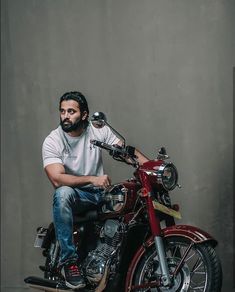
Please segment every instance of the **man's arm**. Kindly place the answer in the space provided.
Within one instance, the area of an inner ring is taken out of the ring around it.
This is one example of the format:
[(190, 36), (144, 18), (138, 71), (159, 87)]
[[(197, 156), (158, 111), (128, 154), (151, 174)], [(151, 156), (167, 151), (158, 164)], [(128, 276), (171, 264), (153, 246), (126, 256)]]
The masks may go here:
[(45, 169), (47, 175), (49, 179), (55, 188), (57, 188), (63, 186), (68, 186), (72, 187), (83, 186), (89, 184), (93, 184), (94, 186), (101, 187), (105, 188), (109, 186), (111, 182), (109, 177), (107, 175), (97, 176), (79, 176), (67, 174), (65, 173), (65, 169), (63, 165), (59, 163), (54, 163), (46, 166)]
[(135, 149), (135, 154), (137, 157), (137, 159), (140, 165), (144, 164), (145, 162), (149, 161), (149, 160), (144, 154), (139, 151), (140, 150)]

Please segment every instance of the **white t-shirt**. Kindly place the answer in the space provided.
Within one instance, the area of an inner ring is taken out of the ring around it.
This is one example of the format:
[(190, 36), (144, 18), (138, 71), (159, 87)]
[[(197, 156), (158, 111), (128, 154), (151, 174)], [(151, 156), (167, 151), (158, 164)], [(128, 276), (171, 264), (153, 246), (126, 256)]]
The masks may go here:
[(66, 174), (81, 175), (90, 175), (99, 176), (104, 174), (102, 159), (102, 152), (100, 148), (91, 144), (90, 141), (94, 139), (109, 144), (117, 144), (120, 139), (115, 136), (110, 129), (106, 125), (102, 128), (95, 128), (90, 122), (87, 128), (80, 137), (72, 137), (62, 130), (61, 126), (54, 130), (48, 135), (44, 141), (42, 148), (43, 165), (45, 169), (45, 167), (50, 164), (56, 163), (60, 163), (64, 165)]

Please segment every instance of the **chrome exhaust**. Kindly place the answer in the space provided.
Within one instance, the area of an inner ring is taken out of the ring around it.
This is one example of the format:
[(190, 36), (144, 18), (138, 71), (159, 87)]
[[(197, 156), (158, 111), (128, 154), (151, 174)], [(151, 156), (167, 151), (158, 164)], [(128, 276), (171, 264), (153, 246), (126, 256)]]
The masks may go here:
[(51, 292), (65, 292), (63, 291), (71, 290), (62, 283), (57, 282), (59, 281), (54, 281), (38, 277), (32, 276), (25, 278), (24, 281), (28, 287), (33, 288), (39, 290)]

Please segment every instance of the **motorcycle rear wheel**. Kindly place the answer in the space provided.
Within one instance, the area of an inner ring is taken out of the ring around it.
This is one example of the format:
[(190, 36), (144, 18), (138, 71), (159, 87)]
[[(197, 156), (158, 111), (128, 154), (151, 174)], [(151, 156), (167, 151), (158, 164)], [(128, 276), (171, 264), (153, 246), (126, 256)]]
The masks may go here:
[[(175, 278), (174, 278), (172, 287), (166, 287), (160, 286), (152, 288), (138, 288), (132, 291), (151, 292), (184, 292), (188, 291), (191, 292), (195, 291), (199, 292), (220, 292), (222, 284), (222, 271), (220, 262), (213, 247), (209, 243), (203, 242), (205, 243), (196, 244), (192, 247), (189, 253), (185, 258), (183, 266)], [(147, 249), (145, 254), (141, 258), (137, 266), (134, 276), (134, 286), (140, 285), (155, 281), (160, 278), (161, 274), (158, 258), (154, 244)], [(172, 274), (180, 261), (191, 242), (188, 239), (179, 237), (172, 237), (165, 240), (166, 254), (170, 271)]]

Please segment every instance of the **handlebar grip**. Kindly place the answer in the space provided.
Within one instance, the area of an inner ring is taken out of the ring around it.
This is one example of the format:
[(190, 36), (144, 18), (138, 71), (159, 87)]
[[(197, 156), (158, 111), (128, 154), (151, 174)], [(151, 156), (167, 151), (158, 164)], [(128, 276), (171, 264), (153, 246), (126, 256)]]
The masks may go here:
[(102, 143), (103, 142), (101, 142), (97, 140), (90, 140), (90, 143), (96, 146), (100, 147)]
[(108, 150), (112, 149), (112, 146), (100, 141), (96, 140), (90, 140), (90, 143), (98, 147)]
[[(109, 153), (114, 159), (120, 161), (128, 163), (126, 164), (131, 164), (136, 167), (136, 164), (137, 166), (135, 159), (137, 158), (135, 154), (135, 147), (130, 146), (124, 147), (124, 148), (118, 145), (110, 145), (100, 141), (96, 140), (90, 140), (90, 143), (96, 146), (109, 151)], [(131, 162), (130, 163), (125, 159), (130, 159)]]

